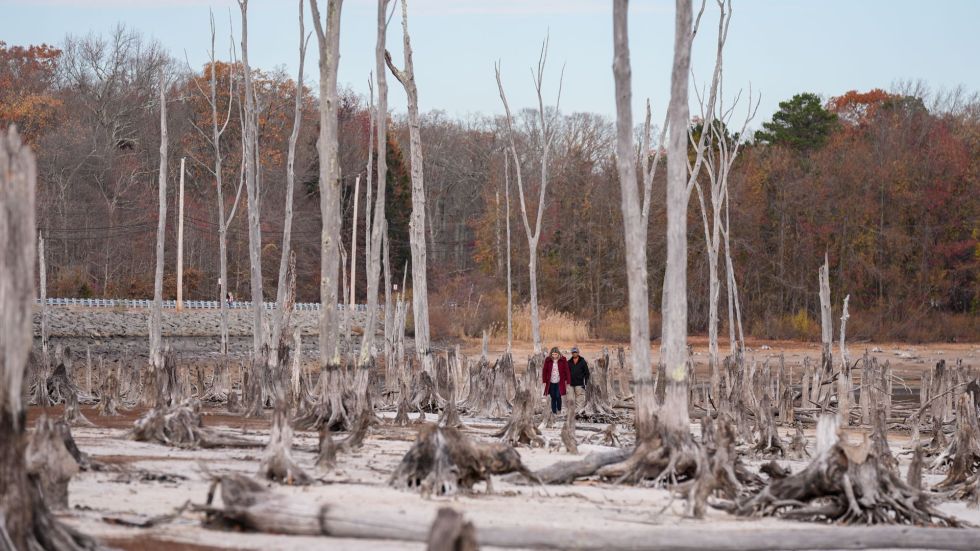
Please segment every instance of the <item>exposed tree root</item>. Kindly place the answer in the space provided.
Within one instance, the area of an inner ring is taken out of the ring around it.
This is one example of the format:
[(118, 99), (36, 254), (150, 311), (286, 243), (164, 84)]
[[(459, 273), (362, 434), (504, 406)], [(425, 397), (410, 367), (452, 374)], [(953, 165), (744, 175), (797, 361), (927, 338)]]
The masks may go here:
[(118, 415), (119, 405), (118, 405), (121, 400), (119, 380), (113, 370), (109, 369), (107, 374), (104, 375), (100, 389), (100, 401), (98, 407), (98, 412), (100, 416), (113, 416)]
[[(457, 401), (455, 378), (451, 373), (447, 376), (446, 391), (446, 405), (439, 417), (437, 425), (442, 426), (447, 426), (456, 428), (460, 428), (464, 426), (463, 422), (460, 416), (456, 401)], [(446, 363), (440, 359), (440, 366)]]
[(774, 456), (783, 457), (786, 455), (786, 450), (782, 440), (778, 433), (772, 412), (771, 403), (767, 394), (764, 393), (756, 410), (756, 442), (753, 451), (761, 456), (768, 457)]
[(893, 471), (885, 467), (868, 442), (853, 446), (839, 440), (837, 419), (830, 415), (824, 415), (818, 423), (817, 450), (815, 458), (802, 472), (772, 480), (759, 492), (750, 498), (738, 500), (730, 509), (738, 515), (771, 515), (798, 520), (827, 521), (849, 524), (901, 524), (959, 526), (958, 521), (934, 508), (930, 503), (926, 494), (908, 485)]
[(533, 479), (534, 475), (523, 464), (517, 451), (509, 444), (498, 442), (473, 442), (455, 428), (426, 425), (419, 432), (416, 442), (403, 458), (391, 477), (390, 484), (396, 487), (420, 491), (424, 495), (454, 495), (461, 491), (471, 491), (474, 484), (483, 481), (488, 483), (487, 491), (491, 491), (491, 475), (518, 472)]
[(948, 470), (946, 478), (935, 486), (935, 490), (950, 493), (958, 499), (977, 500), (980, 496), (977, 483), (980, 470), (980, 422), (972, 393), (964, 393), (958, 397), (956, 404), (957, 414), (956, 430), (953, 439), (942, 456), (938, 459), (936, 463), (948, 463)]
[(79, 465), (66, 447), (62, 434), (54, 420), (43, 414), (37, 421), (26, 450), (26, 460), (27, 472), (37, 480), (46, 504), (54, 509), (68, 509), (68, 485), (71, 478), (79, 472)]
[(319, 396), (318, 403), (310, 410), (295, 420), (294, 425), (301, 430), (319, 430), (320, 426), (325, 423), (333, 431), (348, 430), (351, 426), (351, 421), (343, 401), (344, 385), (343, 377), (339, 364), (322, 367), (317, 387)]
[[(620, 449), (611, 451), (593, 452), (579, 460), (558, 462), (534, 472), (535, 477), (543, 484), (569, 484), (578, 479), (594, 476), (599, 469), (607, 465), (621, 462), (629, 458), (633, 451), (632, 449)], [(519, 482), (527, 478), (516, 475), (512, 475), (506, 478), (510, 482)]]
[(802, 460), (810, 457), (807, 447), (808, 443), (804, 434), (801, 423), (797, 422), (795, 425), (795, 432), (786, 451), (786, 457), (789, 459)]
[(292, 429), (289, 423), (286, 408), (282, 405), (277, 405), (273, 415), (272, 426), (270, 434), (270, 440), (265, 450), (265, 455), (259, 469), (259, 476), (287, 485), (309, 485), (313, 480), (293, 459), (291, 454), (292, 440)]
[(69, 377), (65, 363), (59, 363), (46, 382), (47, 390), (52, 402), (56, 404), (61, 402), (65, 403), (64, 416), (65, 421), (74, 426), (94, 426), (81, 412), (78, 399), (79, 389)]
[(417, 375), (414, 382), (412, 396), (410, 400), (411, 409), (415, 411), (422, 411), (430, 413), (438, 413), (441, 407), (441, 402), (434, 383), (430, 374), (425, 371), (420, 371)]
[(410, 393), (408, 383), (404, 378), (401, 382), (401, 388), (398, 394), (398, 402), (396, 415), (392, 423), (397, 426), (408, 426), (411, 422), (409, 417), (410, 405)]
[(504, 427), (493, 436), (499, 437), (504, 441), (514, 446), (526, 445), (532, 447), (543, 447), (545, 442), (534, 420), (534, 404), (531, 390), (524, 388), (519, 388), (515, 396), (513, 409), (510, 417)]
[(160, 443), (177, 447), (190, 448), (240, 447), (245, 448), (262, 447), (260, 443), (219, 434), (203, 425), (200, 411), (201, 405), (200, 400), (189, 399), (180, 404), (172, 407), (157, 407), (149, 410), (135, 422), (131, 435), (134, 440)]

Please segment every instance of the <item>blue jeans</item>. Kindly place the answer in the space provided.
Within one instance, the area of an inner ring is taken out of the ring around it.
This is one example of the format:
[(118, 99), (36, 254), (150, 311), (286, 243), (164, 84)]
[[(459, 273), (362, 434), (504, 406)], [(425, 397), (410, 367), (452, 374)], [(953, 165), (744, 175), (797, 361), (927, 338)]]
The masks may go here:
[(551, 399), (551, 407), (552, 413), (559, 413), (562, 408), (562, 400), (560, 392), (560, 388), (559, 384), (553, 383), (549, 383), (549, 392)]

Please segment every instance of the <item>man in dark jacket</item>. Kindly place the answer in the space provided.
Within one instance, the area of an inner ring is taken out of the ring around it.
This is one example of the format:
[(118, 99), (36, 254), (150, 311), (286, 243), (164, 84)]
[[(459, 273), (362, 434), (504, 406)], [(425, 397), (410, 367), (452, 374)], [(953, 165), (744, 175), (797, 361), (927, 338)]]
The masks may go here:
[(580, 409), (584, 406), (585, 390), (590, 378), (589, 366), (585, 358), (581, 357), (577, 347), (571, 348), (571, 357), (568, 361), (570, 372), (570, 383), (572, 387), (574, 395), (576, 407)]

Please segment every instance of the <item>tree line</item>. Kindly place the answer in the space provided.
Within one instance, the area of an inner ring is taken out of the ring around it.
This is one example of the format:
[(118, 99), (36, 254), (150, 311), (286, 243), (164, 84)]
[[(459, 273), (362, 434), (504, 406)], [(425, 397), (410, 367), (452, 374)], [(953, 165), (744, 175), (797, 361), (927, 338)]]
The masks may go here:
[[(805, 92), (786, 100), (743, 147), (734, 164), (728, 186), (732, 258), (748, 335), (817, 338), (819, 307), (813, 275), (827, 253), (834, 293), (850, 293), (854, 336), (903, 339), (978, 338), (980, 302), (980, 100), (962, 91), (934, 92), (921, 83), (907, 83), (889, 90), (847, 91), (827, 99)], [(221, 296), (213, 152), (208, 140), (214, 111), (227, 126), (221, 139), (226, 218), (238, 208), (227, 227), (228, 289), (237, 297), (249, 293), (248, 228), (244, 193), (233, 193), (243, 177), (241, 61), (231, 59), (193, 68), (141, 33), (120, 25), (109, 32), (67, 36), (59, 47), (0, 45), (0, 127), (14, 122), (39, 155), (38, 227), (47, 242), (49, 295), (145, 298), (151, 296), (157, 196), (159, 89), (165, 87), (170, 131), (169, 180), (177, 182), (181, 156), (186, 158), (184, 297), (214, 300)], [(514, 163), (521, 163), (532, 233), (540, 197), (543, 122), (549, 135), (548, 185), (537, 248), (537, 290), (542, 307), (587, 319), (595, 335), (626, 339), (629, 327), (614, 119), (596, 113), (562, 112), (544, 105), (513, 111), (512, 120), (491, 115), (454, 119), (439, 111), (419, 114), (426, 180), (425, 231), (433, 331), (436, 336), (477, 335), (484, 329), (502, 330), (506, 317), (506, 217), (509, 210), (514, 303), (530, 301), (528, 240), (524, 236)], [(261, 147), (257, 165), (265, 297), (275, 300), (286, 197), (287, 154), (296, 95), (301, 94), (291, 244), (296, 253), (297, 301), (319, 301), (318, 96), (282, 71), (251, 69)], [(338, 101), (342, 250), (350, 252), (356, 188), (360, 191), (355, 301), (367, 296), (365, 193), (369, 144), (372, 139), (370, 99), (342, 89)], [(392, 280), (399, 283), (410, 258), (409, 221), (412, 209), (408, 118), (389, 113), (385, 210), (391, 249)], [(698, 203), (688, 205), (689, 328), (706, 332), (709, 320), (709, 261)], [(662, 288), (666, 253), (665, 169), (654, 175), (647, 236), (650, 290)], [(169, 247), (163, 294), (175, 296), (174, 248)], [(216, 110), (205, 99), (213, 72), (216, 84)], [(691, 119), (691, 138), (702, 133), (703, 119)], [(650, 309), (660, 311), (660, 292), (650, 292)], [(176, 185), (170, 185), (167, 202), (176, 207)], [(167, 224), (168, 240), (175, 239), (175, 219)], [(659, 335), (658, 315), (651, 318), (652, 336)], [(697, 179), (708, 190), (706, 172)]]

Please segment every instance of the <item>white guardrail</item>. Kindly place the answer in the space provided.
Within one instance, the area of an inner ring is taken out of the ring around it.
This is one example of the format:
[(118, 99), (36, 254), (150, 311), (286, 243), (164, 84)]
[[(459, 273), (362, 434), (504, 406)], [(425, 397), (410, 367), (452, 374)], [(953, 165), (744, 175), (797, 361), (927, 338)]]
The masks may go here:
[[(86, 298), (47, 298), (45, 303), (49, 306), (74, 306), (98, 308), (151, 308), (153, 300), (137, 299), (108, 299)], [(220, 309), (219, 301), (183, 300), (183, 309)], [(320, 311), (321, 303), (296, 303), (293, 308), (298, 311)], [(249, 301), (233, 301), (225, 304), (232, 309), (250, 309), (253, 304)], [(163, 300), (163, 308), (170, 309), (176, 309), (176, 300)], [(367, 310), (367, 304), (357, 304), (353, 306), (353, 311), (363, 312)], [(266, 310), (275, 310), (277, 302), (264, 302), (263, 305)], [(339, 311), (345, 311), (345, 304), (336, 304)], [(41, 305), (41, 299), (37, 298), (36, 303)]]

